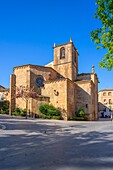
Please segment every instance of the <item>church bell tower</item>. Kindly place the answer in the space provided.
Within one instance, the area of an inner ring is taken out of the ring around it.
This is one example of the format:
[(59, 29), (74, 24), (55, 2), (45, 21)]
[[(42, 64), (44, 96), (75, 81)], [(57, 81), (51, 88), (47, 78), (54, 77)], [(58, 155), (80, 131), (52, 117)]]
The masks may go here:
[(78, 54), (77, 50), (74, 45), (72, 41), (72, 38), (70, 38), (70, 42), (56, 46), (56, 44), (54, 44), (54, 61), (53, 65), (55, 70), (66, 78), (68, 78), (73, 81), (76, 80), (78, 72)]

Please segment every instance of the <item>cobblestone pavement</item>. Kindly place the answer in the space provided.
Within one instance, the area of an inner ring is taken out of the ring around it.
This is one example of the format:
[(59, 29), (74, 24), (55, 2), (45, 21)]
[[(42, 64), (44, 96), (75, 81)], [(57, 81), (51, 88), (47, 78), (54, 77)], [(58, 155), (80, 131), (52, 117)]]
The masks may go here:
[(7, 116), (0, 116), (0, 170), (113, 170), (113, 122), (109, 121), (96, 121), (84, 122), (66, 121), (31, 119), (18, 118)]

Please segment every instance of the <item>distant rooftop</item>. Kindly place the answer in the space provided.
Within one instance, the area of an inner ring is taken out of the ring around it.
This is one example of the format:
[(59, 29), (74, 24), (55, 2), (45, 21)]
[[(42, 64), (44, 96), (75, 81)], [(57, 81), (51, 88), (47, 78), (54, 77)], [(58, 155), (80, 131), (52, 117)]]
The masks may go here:
[(7, 91), (9, 90), (9, 88), (5, 88), (4, 86), (0, 85), (0, 92)]
[(100, 90), (99, 92), (106, 91), (113, 91), (113, 89), (109, 88), (105, 88), (107, 89)]

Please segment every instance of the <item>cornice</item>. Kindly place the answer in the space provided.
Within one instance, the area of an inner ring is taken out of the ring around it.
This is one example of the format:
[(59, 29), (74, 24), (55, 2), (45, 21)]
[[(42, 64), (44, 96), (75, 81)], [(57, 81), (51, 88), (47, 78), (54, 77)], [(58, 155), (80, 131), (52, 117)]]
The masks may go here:
[(79, 55), (78, 51), (75, 47), (73, 42), (69, 42), (61, 44), (54, 46), (53, 45), (53, 49), (54, 49), (58, 47), (64, 46), (70, 44), (72, 44), (75, 50), (75, 52), (76, 50), (78, 55)]
[(94, 81), (90, 80), (79, 80), (73, 83), (78, 84), (88, 83), (92, 83)]
[(57, 82), (66, 81), (68, 79), (64, 78), (59, 78), (61, 79), (57, 79), (46, 81), (45, 80), (44, 84), (48, 84)]
[(106, 88), (106, 89), (101, 90), (97, 93), (101, 92), (105, 92), (108, 91), (110, 91), (108, 92), (113, 91), (113, 89)]

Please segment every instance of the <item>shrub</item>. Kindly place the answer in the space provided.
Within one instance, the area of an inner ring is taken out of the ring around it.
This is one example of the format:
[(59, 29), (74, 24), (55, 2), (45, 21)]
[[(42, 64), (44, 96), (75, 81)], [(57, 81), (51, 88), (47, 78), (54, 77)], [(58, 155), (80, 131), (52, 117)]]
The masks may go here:
[(39, 118), (43, 118), (46, 119), (46, 115), (42, 114), (41, 115), (40, 113)]
[(40, 114), (39, 117), (40, 118), (47, 119), (51, 119), (51, 116), (49, 115)]
[(21, 112), (20, 108), (15, 108), (15, 112), (20, 113), (21, 113)]
[(61, 120), (61, 116), (52, 116), (52, 119)]
[(39, 107), (39, 111), (44, 114), (46, 115), (48, 110), (48, 106), (49, 108), (48, 104), (41, 104)]
[(79, 109), (77, 112), (76, 116), (79, 117), (84, 117), (85, 116), (85, 112), (84, 109)]
[(86, 117), (71, 117), (73, 118), (68, 118), (68, 120), (69, 120), (72, 121), (70, 120), (81, 121), (85, 121), (89, 119)]
[(26, 109), (22, 109), (21, 112), (21, 116), (26, 116), (27, 112)]
[(38, 117), (45, 118), (52, 119), (50, 118), (57, 119), (61, 119), (61, 114), (60, 110), (56, 109), (54, 106), (47, 104), (41, 104), (39, 107), (39, 111), (43, 114)]
[(18, 116), (22, 115), (18, 112), (12, 112), (12, 115)]
[(14, 113), (13, 111), (12, 115), (19, 116), (21, 115), (21, 110), (19, 108), (15, 108)]
[(61, 114), (62, 113), (58, 110), (54, 108), (55, 109), (48, 109), (48, 114), (52, 116), (60, 116)]
[(79, 109), (76, 114), (76, 116), (70, 118), (69, 116), (68, 120), (70, 120), (83, 121), (85, 121), (89, 119), (86, 117), (86, 113), (85, 113), (84, 109)]

